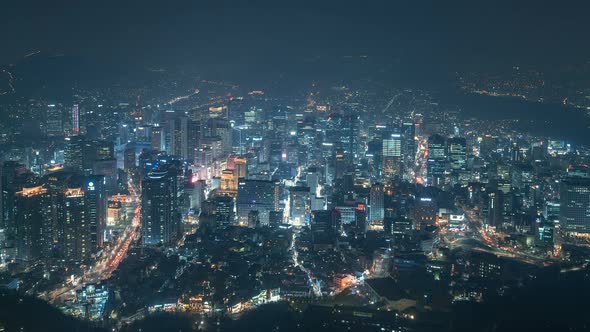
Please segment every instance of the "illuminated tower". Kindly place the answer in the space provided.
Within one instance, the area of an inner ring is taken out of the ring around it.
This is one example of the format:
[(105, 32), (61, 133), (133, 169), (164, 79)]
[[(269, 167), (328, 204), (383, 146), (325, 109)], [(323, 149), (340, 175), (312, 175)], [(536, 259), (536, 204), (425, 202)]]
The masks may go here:
[(560, 223), (567, 232), (586, 233), (590, 233), (590, 175), (587, 170), (584, 172), (577, 172), (569, 171), (567, 177), (561, 181), (560, 192)]
[(48, 105), (46, 110), (45, 127), (45, 131), (48, 136), (63, 136), (63, 127), (62, 110), (59, 106), (54, 104)]
[(396, 174), (399, 174), (402, 149), (401, 142), (401, 134), (395, 133), (391, 134), (390, 138), (383, 140), (382, 161), (383, 162), (382, 171), (384, 176), (392, 176)]
[(45, 188), (38, 186), (39, 187), (26, 188), (16, 193), (15, 209), (16, 221), (16, 237), (17, 259), (24, 261), (33, 261), (42, 258), (46, 258), (50, 256), (51, 250), (53, 243), (53, 230), (54, 220), (51, 216), (51, 196)]
[(370, 209), (369, 212), (369, 222), (376, 222), (383, 221), (384, 217), (384, 188), (382, 184), (378, 183), (372, 186), (370, 191), (369, 198)]
[(79, 106), (78, 104), (74, 104), (72, 108), (72, 132), (74, 135), (78, 135), (80, 131), (80, 117)]
[(178, 212), (177, 183), (176, 176), (168, 172), (151, 172), (142, 182), (141, 212), (142, 240), (144, 245), (170, 244), (179, 238), (181, 234), (180, 214)]
[(447, 156), (446, 155), (446, 143), (445, 138), (439, 135), (431, 135), (428, 141), (428, 148), (427, 171), (427, 184), (431, 186), (442, 186), (444, 183), (444, 177), (445, 173)]

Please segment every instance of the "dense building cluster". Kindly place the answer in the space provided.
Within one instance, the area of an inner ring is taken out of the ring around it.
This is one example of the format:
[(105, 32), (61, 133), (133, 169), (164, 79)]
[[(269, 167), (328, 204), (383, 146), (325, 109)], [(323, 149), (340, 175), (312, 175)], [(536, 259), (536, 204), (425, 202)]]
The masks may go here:
[[(506, 293), (554, 267), (578, 268), (584, 264), (584, 249), (590, 239), (590, 177), (587, 149), (567, 141), (518, 132), (509, 121), (492, 122), (461, 118), (454, 109), (442, 108), (424, 91), (340, 87), (316, 88), (303, 97), (277, 97), (261, 91), (245, 91), (231, 83), (202, 81), (190, 94), (162, 95), (108, 97), (100, 91), (80, 91), (72, 105), (38, 101), (20, 104), (26, 111), (10, 120), (16, 127), (2, 137), (0, 241), (2, 276), (6, 287), (18, 287), (58, 305), (64, 311), (87, 319), (110, 321), (119, 326), (161, 311), (180, 311), (199, 316), (237, 315), (266, 303), (286, 301), (294, 308), (316, 304), (349, 308), (332, 314), (341, 326), (371, 325), (360, 317), (381, 317), (382, 326), (410, 328), (418, 318), (445, 311), (457, 301), (484, 301), (489, 294)], [(397, 313), (395, 318), (382, 317), (382, 309)], [(34, 125), (34, 134), (20, 131)]]

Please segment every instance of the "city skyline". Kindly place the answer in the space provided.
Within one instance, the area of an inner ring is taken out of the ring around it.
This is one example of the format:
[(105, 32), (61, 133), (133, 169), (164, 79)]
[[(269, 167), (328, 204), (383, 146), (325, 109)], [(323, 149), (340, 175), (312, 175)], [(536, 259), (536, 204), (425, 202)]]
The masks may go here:
[(584, 331), (590, 324), (583, 304), (590, 292), (590, 51), (585, 39), (587, 3), (394, 1), (344, 2), (165, 2), (81, 3), (24, 1), (0, 5), (0, 170), (0, 330), (5, 331), (393, 331)]

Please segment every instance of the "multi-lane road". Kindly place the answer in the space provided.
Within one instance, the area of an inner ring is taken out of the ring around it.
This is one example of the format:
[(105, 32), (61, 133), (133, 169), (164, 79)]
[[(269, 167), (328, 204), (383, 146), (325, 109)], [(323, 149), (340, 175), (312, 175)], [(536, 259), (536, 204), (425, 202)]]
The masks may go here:
[(131, 224), (127, 226), (124, 232), (112, 243), (103, 249), (92, 265), (88, 266), (81, 276), (74, 276), (66, 281), (59, 287), (47, 293), (44, 297), (51, 302), (69, 298), (75, 295), (75, 291), (80, 288), (85, 284), (97, 283), (99, 281), (108, 279), (111, 275), (118, 267), (121, 262), (126, 256), (131, 245), (139, 236), (140, 222), (141, 214), (138, 194), (133, 184), (129, 181), (128, 186), (130, 194), (133, 211), (133, 216)]

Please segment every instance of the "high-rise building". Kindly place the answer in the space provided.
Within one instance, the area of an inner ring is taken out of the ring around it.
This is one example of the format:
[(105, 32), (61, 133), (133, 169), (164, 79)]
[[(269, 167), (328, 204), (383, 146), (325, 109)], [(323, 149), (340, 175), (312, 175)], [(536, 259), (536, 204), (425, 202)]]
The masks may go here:
[(173, 173), (166, 171), (150, 172), (142, 182), (141, 212), (142, 240), (144, 245), (170, 244), (177, 240), (181, 234), (181, 230), (180, 215), (178, 209), (177, 184), (176, 177)]
[(9, 234), (15, 230), (15, 203), (16, 193), (20, 191), (25, 187), (32, 185), (31, 180), (31, 173), (26, 169), (25, 165), (15, 161), (6, 161), (1, 164), (0, 171), (0, 228), (7, 229)]
[(436, 221), (436, 215), (437, 211), (436, 202), (432, 198), (428, 197), (420, 197), (415, 203), (412, 214), (414, 223), (414, 228), (417, 230), (423, 229), (426, 226), (430, 226), (435, 225)]
[(270, 211), (277, 211), (279, 206), (278, 188), (278, 184), (272, 181), (258, 180), (252, 180), (240, 179), (238, 187), (237, 202), (238, 221), (242, 224), (247, 224), (248, 220), (248, 215), (250, 211), (258, 211), (260, 222), (260, 224), (264, 226), (269, 225), (270, 221)]
[(314, 247), (330, 245), (333, 241), (332, 237), (334, 232), (333, 218), (332, 211), (322, 210), (318, 211), (311, 211), (311, 223), (312, 239)]
[(435, 134), (431, 136), (428, 141), (427, 173), (427, 185), (434, 186), (442, 186), (444, 183), (447, 156), (446, 155), (446, 142), (444, 137)]
[(378, 183), (372, 186), (370, 191), (369, 198), (369, 222), (382, 222), (384, 218), (384, 188), (382, 184)]
[(447, 143), (448, 151), (448, 157), (450, 166), (453, 171), (463, 170), (466, 166), (466, 142), (465, 138), (455, 137), (448, 139)]
[(80, 116), (79, 105), (75, 103), (72, 107), (72, 133), (77, 136), (80, 132)]
[(51, 196), (46, 189), (41, 186), (26, 188), (16, 193), (15, 209), (16, 229), (15, 235), (17, 252), (17, 258), (22, 261), (29, 262), (34, 261), (38, 259), (50, 257), (53, 244), (53, 234), (54, 220), (51, 216)]
[(105, 235), (107, 211), (107, 188), (106, 177), (101, 175), (93, 175), (86, 178), (84, 192), (86, 203), (88, 229), (89, 247), (92, 253), (103, 247), (103, 242)]
[[(186, 160), (193, 161), (195, 156), (195, 151), (200, 143), (201, 130), (198, 122), (190, 120), (190, 119), (184, 116), (180, 116), (169, 120), (166, 127), (165, 134), (165, 142), (166, 140), (165, 148), (168, 154), (176, 156)], [(155, 142), (153, 136), (152, 138), (152, 146)]]
[(67, 261), (72, 262), (78, 262), (83, 261), (89, 258), (92, 252), (90, 236), (88, 231), (89, 227), (87, 215), (86, 199), (82, 188), (69, 188), (65, 191), (64, 198), (64, 217), (62, 225), (63, 229), (62, 233), (63, 237), (60, 241), (60, 247), (63, 258)]
[(247, 160), (246, 158), (241, 156), (237, 156), (234, 160), (236, 173), (238, 178), (247, 178)]
[(45, 127), (45, 131), (48, 136), (64, 136), (63, 120), (63, 116), (61, 107), (59, 105), (51, 104), (48, 105), (46, 110)]
[(125, 170), (133, 169), (136, 165), (136, 150), (134, 145), (132, 144), (131, 144), (127, 146), (126, 147), (124, 151), (124, 161), (123, 165)]
[(310, 218), (310, 207), (311, 201), (309, 187), (290, 187), (289, 190), (289, 209), (290, 214), (289, 218), (291, 224), (298, 225), (309, 224)]
[(564, 230), (568, 232), (581, 233), (590, 233), (590, 174), (586, 168), (584, 172), (576, 172), (574, 169), (570, 169), (567, 176), (561, 181), (560, 190), (560, 223)]
[(236, 195), (238, 190), (238, 183), (237, 170), (233, 169), (225, 169), (221, 175), (221, 181), (219, 191), (224, 194), (232, 195)]
[(65, 166), (71, 168), (76, 171), (82, 173), (84, 169), (84, 158), (85, 146), (86, 142), (83, 136), (73, 136), (66, 138), (66, 144), (64, 152), (64, 162)]
[(383, 176), (392, 176), (400, 173), (401, 169), (402, 142), (401, 133), (392, 133), (389, 138), (383, 140), (382, 163), (383, 161), (382, 171)]
[(215, 214), (216, 224), (226, 226), (233, 224), (234, 218), (234, 199), (229, 196), (219, 196), (212, 199), (215, 206)]
[(164, 128), (159, 126), (155, 126), (151, 127), (151, 149), (153, 150), (162, 151), (160, 150), (165, 150), (165, 141)]
[(402, 130), (401, 134), (402, 142), (402, 146), (401, 148), (404, 159), (411, 161), (415, 159), (416, 152), (415, 133), (415, 125), (412, 121), (402, 122)]
[(487, 213), (485, 217), (485, 224), (491, 226), (496, 227), (501, 226), (503, 220), (502, 216), (504, 201), (504, 193), (500, 190), (496, 190), (488, 193), (487, 209)]
[(334, 156), (334, 170), (333, 175), (334, 173), (334, 179), (341, 179), (344, 177), (344, 173), (346, 172), (347, 163), (344, 152), (342, 149), (338, 149), (340, 150), (337, 150)]

